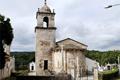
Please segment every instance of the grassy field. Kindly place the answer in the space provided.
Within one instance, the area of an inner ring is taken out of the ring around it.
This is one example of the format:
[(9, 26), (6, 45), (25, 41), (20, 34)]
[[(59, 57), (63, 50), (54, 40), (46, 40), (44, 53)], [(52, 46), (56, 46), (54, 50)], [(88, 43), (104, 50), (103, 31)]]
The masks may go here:
[(118, 79), (114, 79), (116, 80), (120, 80), (120, 76)]

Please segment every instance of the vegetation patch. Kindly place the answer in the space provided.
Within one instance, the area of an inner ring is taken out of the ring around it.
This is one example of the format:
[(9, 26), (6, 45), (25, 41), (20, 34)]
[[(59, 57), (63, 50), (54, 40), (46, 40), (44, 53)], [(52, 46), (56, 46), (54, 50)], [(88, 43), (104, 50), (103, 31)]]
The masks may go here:
[(15, 67), (17, 71), (22, 70), (28, 70), (29, 68), (29, 63), (33, 61), (35, 61), (35, 52), (11, 52), (11, 56), (14, 56), (15, 58)]
[(116, 77), (118, 77), (119, 71), (119, 69), (117, 68), (112, 68), (114, 69), (103, 71), (98, 73), (98, 76), (99, 80), (112, 80)]
[(112, 64), (117, 63), (118, 63), (118, 57), (120, 57), (120, 51), (119, 50), (109, 51), (100, 51), (90, 50), (86, 50), (85, 52), (85, 56), (93, 60), (97, 60), (95, 61), (99, 62), (100, 65), (106, 65), (108, 63)]

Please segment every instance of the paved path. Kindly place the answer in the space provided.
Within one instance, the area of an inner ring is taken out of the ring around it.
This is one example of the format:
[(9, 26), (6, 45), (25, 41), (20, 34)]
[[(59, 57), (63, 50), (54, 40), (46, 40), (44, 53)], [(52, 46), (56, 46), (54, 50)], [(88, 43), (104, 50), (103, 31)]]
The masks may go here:
[(89, 76), (87, 77), (83, 77), (78, 80), (93, 80), (93, 76)]

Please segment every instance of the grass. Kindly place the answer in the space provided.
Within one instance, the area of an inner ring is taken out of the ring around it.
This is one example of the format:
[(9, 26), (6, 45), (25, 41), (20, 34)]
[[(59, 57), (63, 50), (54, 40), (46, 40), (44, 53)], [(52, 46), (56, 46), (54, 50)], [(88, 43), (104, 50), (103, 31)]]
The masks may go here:
[(16, 77), (19, 76), (27, 76), (28, 74), (28, 70), (20, 70), (16, 72), (11, 74), (12, 75), (4, 80), (16, 80)]
[(119, 70), (116, 68), (111, 69), (113, 70), (108, 70), (101, 72), (98, 73), (103, 74), (105, 75), (106, 74), (111, 74), (117, 72)]
[[(108, 70), (100, 72), (99, 73), (99, 80), (109, 80), (107, 79), (112, 80), (117, 80), (114, 78), (117, 78), (118, 76), (119, 69), (117, 68), (113, 68), (112, 70)], [(117, 79), (120, 80), (119, 78)]]
[(119, 77), (114, 80), (120, 80), (120, 77)]

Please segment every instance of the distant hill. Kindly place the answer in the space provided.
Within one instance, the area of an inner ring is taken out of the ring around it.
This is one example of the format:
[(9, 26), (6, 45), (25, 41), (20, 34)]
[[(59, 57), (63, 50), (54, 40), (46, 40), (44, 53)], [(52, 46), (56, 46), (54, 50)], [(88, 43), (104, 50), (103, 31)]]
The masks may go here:
[(11, 56), (14, 56), (15, 58), (15, 62), (16, 70), (23, 69), (27, 69), (29, 64), (31, 61), (35, 61), (35, 52), (11, 52)]
[(100, 51), (90, 50), (86, 50), (85, 52), (85, 56), (91, 59), (95, 60), (101, 64), (99, 65), (104, 65), (108, 63), (118, 63), (118, 55), (120, 58), (120, 51), (119, 50), (111, 51)]
[[(119, 50), (115, 51), (99, 51), (91, 50), (87, 50), (83, 53), (85, 53), (85, 56), (91, 59), (95, 60), (101, 64), (102, 65), (104, 65), (108, 63), (108, 62), (111, 63), (118, 63), (118, 56), (120, 56), (120, 51)], [(35, 52), (11, 52), (11, 56), (14, 56), (15, 58), (15, 62), (16, 68), (17, 70), (22, 69), (28, 69), (28, 66), (31, 61), (35, 61)]]

